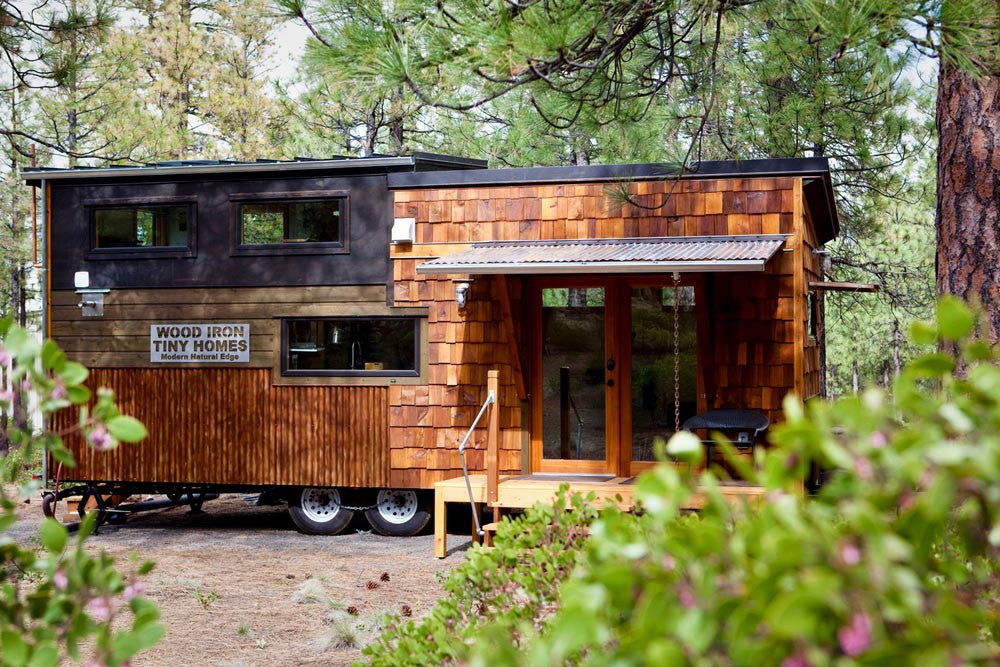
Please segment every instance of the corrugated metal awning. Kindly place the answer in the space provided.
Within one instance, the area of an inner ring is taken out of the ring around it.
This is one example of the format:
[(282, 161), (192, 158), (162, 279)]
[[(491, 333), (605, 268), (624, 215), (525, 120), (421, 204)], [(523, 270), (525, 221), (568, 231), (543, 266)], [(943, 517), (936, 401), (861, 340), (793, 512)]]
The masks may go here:
[(501, 241), (479, 242), (464, 250), (423, 263), (416, 268), (418, 274), (580, 274), (702, 272), (763, 271), (767, 262), (783, 247), (787, 235), (754, 235), (750, 236), (720, 236), (553, 240), (539, 241)]

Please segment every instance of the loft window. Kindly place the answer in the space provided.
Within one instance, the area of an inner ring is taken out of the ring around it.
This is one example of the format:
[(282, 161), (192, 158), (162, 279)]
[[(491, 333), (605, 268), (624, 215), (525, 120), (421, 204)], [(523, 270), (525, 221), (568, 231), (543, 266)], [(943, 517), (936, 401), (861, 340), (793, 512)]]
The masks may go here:
[(406, 317), (361, 318), (346, 317), (315, 319), (286, 319), (282, 321), (282, 376), (415, 376), (419, 374), (418, 334), (419, 318)]
[(105, 252), (117, 254), (124, 253), (132, 254), (148, 252), (160, 256), (166, 251), (189, 253), (192, 248), (193, 206), (186, 204), (138, 204), (123, 206), (95, 206), (91, 208), (92, 232), (92, 250), (99, 254)]
[(335, 252), (346, 252), (345, 236), (347, 209), (347, 200), (343, 197), (330, 198), (242, 201), (237, 204), (237, 235), (236, 254), (269, 254)]

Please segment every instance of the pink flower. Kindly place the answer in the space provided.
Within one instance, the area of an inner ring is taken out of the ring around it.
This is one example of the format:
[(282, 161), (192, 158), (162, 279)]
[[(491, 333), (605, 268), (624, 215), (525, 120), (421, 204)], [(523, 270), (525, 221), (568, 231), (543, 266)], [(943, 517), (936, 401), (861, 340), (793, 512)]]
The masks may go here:
[(865, 457), (859, 456), (854, 459), (854, 467), (856, 475), (861, 481), (868, 482), (872, 481), (874, 477), (874, 470), (870, 460)]
[(13, 402), (15, 395), (13, 391), (9, 390), (2, 390), (0, 393), (0, 401), (4, 402), (9, 403)]
[(840, 548), (840, 557), (843, 563), (849, 566), (853, 566), (860, 562), (861, 558), (861, 553), (859, 548), (852, 542), (844, 542)]
[(91, 445), (98, 451), (102, 451), (110, 448), (113, 444), (113, 439), (105, 426), (99, 425), (92, 429), (87, 438)]
[(95, 620), (99, 622), (106, 622), (110, 619), (112, 612), (112, 606), (109, 600), (103, 597), (90, 599), (84, 607), (84, 611)]
[(64, 573), (60, 570), (57, 570), (54, 574), (52, 579), (54, 587), (60, 590), (65, 590), (69, 584), (68, 579)]
[(663, 557), (661, 565), (665, 571), (670, 572), (674, 570), (676, 566), (676, 561), (669, 553)]
[(54, 400), (58, 400), (64, 398), (66, 395), (66, 389), (65, 385), (61, 381), (57, 381), (50, 394), (50, 397)]
[(884, 431), (875, 431), (871, 436), (870, 441), (872, 446), (877, 449), (880, 449), (884, 447), (888, 444), (888, 437)]
[(863, 612), (856, 612), (852, 616), (848, 624), (840, 628), (837, 634), (841, 649), (847, 656), (854, 657), (861, 655), (872, 643), (871, 622), (867, 614)]
[(678, 598), (682, 605), (686, 609), (693, 609), (696, 605), (696, 600), (690, 587), (686, 584), (681, 583), (678, 587)]
[(781, 667), (810, 667), (811, 664), (801, 650), (800, 650), (785, 658), (781, 663)]
[(140, 582), (136, 581), (129, 584), (123, 591), (123, 598), (127, 601), (144, 593), (144, 585)]
[(9, 366), (12, 360), (12, 357), (8, 351), (4, 348), (0, 347), (0, 366)]

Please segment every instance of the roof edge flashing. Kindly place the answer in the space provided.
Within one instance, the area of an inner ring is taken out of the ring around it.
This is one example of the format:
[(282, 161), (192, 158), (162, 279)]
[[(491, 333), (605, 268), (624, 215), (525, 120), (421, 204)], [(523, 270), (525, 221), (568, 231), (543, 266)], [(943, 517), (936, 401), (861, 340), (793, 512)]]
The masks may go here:
[(410, 155), (354, 158), (304, 159), (277, 161), (236, 162), (232, 161), (181, 161), (151, 165), (136, 165), (64, 168), (39, 167), (22, 170), (22, 176), (29, 185), (42, 180), (61, 180), (117, 178), (151, 178), (199, 175), (258, 173), (272, 173), (278, 175), (289, 172), (318, 171), (330, 170), (336, 172), (407, 168), (418, 170), (422, 167), (427, 170), (420, 173), (432, 173), (437, 170), (453, 170), (464, 171), (485, 169), (487, 161), (439, 154), (417, 152)]
[(512, 274), (565, 275), (584, 273), (603, 274), (680, 273), (739, 272), (763, 272), (766, 267), (766, 260), (746, 260), (670, 261), (664, 262), (651, 260), (632, 262), (563, 262), (551, 263), (533, 262), (516, 266), (499, 264), (494, 265), (480, 264), (457, 264), (436, 266), (420, 265), (416, 268), (416, 273), (422, 275), (443, 275), (454, 274), (487, 275)]

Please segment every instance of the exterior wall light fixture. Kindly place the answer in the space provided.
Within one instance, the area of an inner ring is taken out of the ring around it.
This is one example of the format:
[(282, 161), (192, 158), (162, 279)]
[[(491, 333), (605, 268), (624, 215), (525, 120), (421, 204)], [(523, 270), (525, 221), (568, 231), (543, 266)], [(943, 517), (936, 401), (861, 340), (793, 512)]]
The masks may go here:
[(89, 272), (85, 271), (79, 271), (74, 273), (74, 285), (77, 293), (81, 299), (77, 306), (81, 309), (81, 315), (85, 317), (102, 317), (104, 314), (104, 296), (110, 292), (108, 288), (94, 288), (90, 287), (90, 279)]
[(455, 280), (455, 297), (457, 306), (459, 310), (466, 308), (468, 297), (468, 293), (472, 283), (472, 279)]

